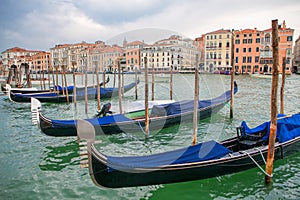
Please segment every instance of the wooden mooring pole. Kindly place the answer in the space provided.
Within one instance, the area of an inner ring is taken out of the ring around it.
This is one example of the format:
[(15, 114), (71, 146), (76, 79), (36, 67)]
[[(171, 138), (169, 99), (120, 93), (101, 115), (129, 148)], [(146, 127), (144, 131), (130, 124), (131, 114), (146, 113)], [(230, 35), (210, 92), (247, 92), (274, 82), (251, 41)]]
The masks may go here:
[(233, 114), (234, 100), (234, 77), (235, 73), (234, 58), (234, 29), (232, 32), (232, 39), (231, 46), (232, 44), (231, 51), (231, 63), (232, 67), (231, 72), (231, 91), (230, 108), (230, 119), (233, 118)]
[(170, 69), (170, 100), (173, 100), (173, 66), (171, 66)]
[(282, 81), (280, 93), (280, 113), (283, 114), (284, 114), (284, 89), (285, 85), (286, 71), (285, 73), (286, 69), (286, 57), (283, 57), (282, 70)]
[(118, 88), (119, 104), (119, 111), (122, 115), (122, 98), (121, 83), (121, 69), (120, 64), (120, 60), (119, 58), (117, 62), (118, 68)]
[(267, 175), (265, 175), (265, 183), (268, 184), (272, 182), (272, 175), (274, 158), (275, 148), (274, 150), (276, 136), (277, 126), (277, 100), (278, 78), (278, 72), (279, 58), (278, 51), (279, 53), (278, 40), (278, 20), (276, 19), (277, 20), (272, 20), (272, 42), (273, 56), (272, 79), (271, 100), (271, 120), (270, 129), (269, 142), (267, 159), (266, 166), (266, 171)]
[(152, 65), (152, 98), (151, 98), (153, 102), (154, 100), (154, 94), (155, 90), (154, 92), (155, 88), (155, 84), (154, 71), (154, 65)]
[(66, 71), (66, 66), (62, 66), (63, 68), (63, 75), (65, 84), (66, 96), (66, 100), (68, 104), (69, 102), (68, 87), (66, 76), (65, 69)]
[[(99, 72), (97, 64), (96, 66), (96, 70), (95, 68), (97, 87), (97, 106), (98, 112), (100, 112), (101, 106), (100, 97), (101, 99), (100, 92), (100, 87)], [(105, 80), (104, 78), (104, 82), (105, 84)]]
[(74, 85), (73, 92), (73, 100), (75, 108), (77, 107), (76, 92), (77, 94), (76, 84), (76, 80), (75, 67), (75, 63), (72, 63), (73, 75), (73, 87)]
[(193, 133), (192, 146), (194, 146), (197, 142), (198, 123), (198, 107), (199, 91), (199, 77), (198, 66), (196, 66), (195, 69), (195, 78), (194, 101), (194, 105), (193, 122)]
[(149, 110), (148, 103), (148, 70), (147, 57), (144, 57), (144, 61), (145, 77), (145, 137), (148, 138), (149, 132), (149, 112), (148, 108)]
[(137, 84), (137, 68), (135, 68), (135, 84), (136, 82), (135, 89), (135, 99), (137, 100), (138, 99), (138, 95)]

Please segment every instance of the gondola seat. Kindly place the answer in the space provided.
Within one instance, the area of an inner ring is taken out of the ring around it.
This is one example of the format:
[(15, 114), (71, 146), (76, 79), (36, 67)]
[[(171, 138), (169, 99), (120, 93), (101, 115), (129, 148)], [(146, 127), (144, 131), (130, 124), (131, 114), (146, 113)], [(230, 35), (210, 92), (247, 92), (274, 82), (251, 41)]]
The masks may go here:
[(256, 147), (262, 145), (263, 141), (263, 136), (268, 132), (265, 130), (255, 133), (251, 134), (247, 134), (244, 126), (240, 126), (236, 128), (237, 132), (238, 141), (240, 149), (243, 150)]

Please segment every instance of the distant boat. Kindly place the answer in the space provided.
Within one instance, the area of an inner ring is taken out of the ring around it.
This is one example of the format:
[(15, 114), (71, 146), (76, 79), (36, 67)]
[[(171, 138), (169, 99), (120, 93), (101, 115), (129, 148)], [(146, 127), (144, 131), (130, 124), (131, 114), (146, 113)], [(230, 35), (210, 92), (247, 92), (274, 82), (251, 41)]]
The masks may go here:
[[(46, 92), (38, 93), (22, 94), (14, 93), (10, 91), (9, 93), (9, 97), (11, 101), (20, 102), (25, 102), (30, 103), (31, 101), (31, 97), (33, 97), (37, 99), (42, 102), (57, 103), (67, 102), (67, 96), (58, 94), (55, 92)], [(103, 98), (110, 98), (118, 95), (119, 88), (102, 88), (101, 86), (100, 91), (100, 97)], [(87, 94), (89, 99), (97, 99), (97, 88), (91, 87), (92, 88), (88, 88)], [(76, 100), (84, 100), (85, 98), (85, 90), (78, 90), (80, 91), (76, 91)], [(124, 86), (124, 92), (126, 92), (135, 87), (135, 85), (139, 83), (139, 81), (135, 82), (137, 83), (134, 82)], [(68, 95), (70, 103), (71, 102), (72, 102), (74, 98), (73, 94), (69, 95)]]
[[(267, 73), (263, 74), (255, 73), (254, 74), (250, 74), (250, 77), (259, 78), (271, 79), (272, 78), (272, 74)], [(279, 74), (279, 78), (283, 77), (282, 76), (282, 74)]]
[[(110, 188), (132, 187), (183, 182), (210, 178), (239, 172), (265, 164), (265, 159), (268, 153), (268, 142), (270, 122), (266, 122), (253, 129), (249, 129), (245, 122), (237, 129), (238, 136), (219, 142), (213, 140), (200, 143), (196, 145), (171, 151), (141, 156), (124, 156), (120, 157), (107, 155), (98, 150), (94, 145), (95, 141), (95, 130), (89, 121), (81, 120), (78, 123), (78, 131), (79, 139), (86, 140), (87, 152), (81, 152), (88, 160), (81, 160), (81, 164), (88, 166), (90, 175), (94, 183), (98, 186)], [(274, 160), (282, 159), (300, 151), (300, 114), (296, 114), (288, 117), (279, 118), (277, 125), (277, 141), (274, 147), (275, 151)]]

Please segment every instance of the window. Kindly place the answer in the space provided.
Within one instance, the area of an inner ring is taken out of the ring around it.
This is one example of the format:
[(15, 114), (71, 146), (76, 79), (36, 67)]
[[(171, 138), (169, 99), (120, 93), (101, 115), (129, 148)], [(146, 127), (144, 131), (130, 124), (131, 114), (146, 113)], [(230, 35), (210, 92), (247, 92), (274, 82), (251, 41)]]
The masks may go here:
[(222, 35), (219, 35), (219, 39), (222, 39)]
[(226, 47), (229, 47), (230, 45), (228, 41), (226, 44)]
[(260, 43), (260, 38), (256, 38), (256, 43)]
[(246, 57), (244, 55), (243, 59), (243, 63), (246, 63)]
[(270, 34), (266, 34), (265, 38), (265, 42), (268, 43), (270, 43), (271, 39), (271, 38)]
[(236, 53), (239, 53), (239, 48), (236, 48)]
[(256, 36), (260, 36), (259, 32), (258, 34), (257, 32)]
[(237, 37), (238, 38), (239, 38), (239, 34), (235, 36)]
[(247, 37), (247, 34), (244, 34), (244, 37)]
[(205, 37), (208, 39), (206, 40), (209, 40), (209, 36)]
[(235, 58), (235, 63), (238, 63), (238, 57)]
[(235, 39), (235, 44), (240, 44), (240, 40), (238, 38), (236, 41)]
[[(222, 47), (222, 43), (220, 41), (219, 46), (220, 49)], [(220, 34), (220, 36), (221, 36), (221, 35)]]
[(256, 52), (259, 52), (259, 47), (256, 47)]
[(252, 57), (248, 57), (247, 62), (247, 63), (251, 63), (252, 61)]
[(258, 63), (259, 61), (259, 56), (255, 56), (255, 63)]
[(248, 43), (251, 44), (252, 43), (252, 39), (248, 39)]
[(243, 48), (243, 52), (245, 53), (246, 52), (246, 48)]
[(292, 39), (293, 41), (292, 36), (287, 36), (287, 41), (292, 41)]
[(251, 52), (253, 50), (250, 48), (248, 48), (248, 52)]
[(247, 39), (243, 39), (243, 44), (247, 44)]

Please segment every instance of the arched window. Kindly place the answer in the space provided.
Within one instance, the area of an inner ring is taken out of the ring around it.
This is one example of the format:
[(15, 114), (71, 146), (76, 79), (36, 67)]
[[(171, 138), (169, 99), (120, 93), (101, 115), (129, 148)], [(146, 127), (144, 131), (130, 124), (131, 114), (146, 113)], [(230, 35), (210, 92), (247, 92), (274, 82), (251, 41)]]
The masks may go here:
[(265, 41), (266, 43), (270, 43), (271, 39), (271, 37), (269, 33), (267, 33), (265, 37)]

